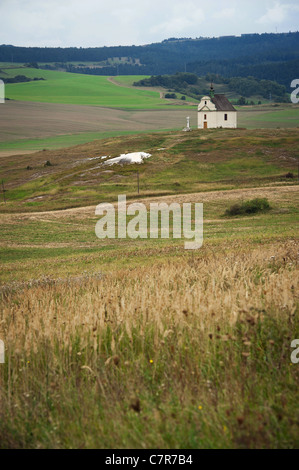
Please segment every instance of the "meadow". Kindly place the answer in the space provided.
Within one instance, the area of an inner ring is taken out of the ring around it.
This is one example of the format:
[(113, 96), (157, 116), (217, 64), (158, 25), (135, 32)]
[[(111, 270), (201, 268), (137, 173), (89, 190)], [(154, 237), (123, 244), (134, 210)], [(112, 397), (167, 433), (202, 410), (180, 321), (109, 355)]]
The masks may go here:
[[(299, 250), (298, 133), (296, 127), (297, 107), (264, 107), (262, 126), (271, 128), (197, 131), (163, 130), (164, 113), (189, 112), (160, 110), (159, 132), (148, 132), (146, 124), (157, 110), (113, 110), (97, 116), (97, 106), (43, 104), (8, 101), (12, 120), (17, 108), (22, 111), (19, 128), (7, 125), (1, 148), (14, 153), (0, 158), (4, 193), (0, 191), (0, 338), (5, 343), (5, 363), (0, 365), (0, 449), (75, 448), (136, 449), (299, 448), (298, 384), (299, 366), (291, 361), (291, 341), (299, 336), (298, 266)], [(185, 250), (183, 239), (97, 239), (95, 207), (102, 202), (116, 203), (118, 194), (126, 194), (128, 202), (143, 202), (148, 209), (150, 202), (204, 203), (204, 244), (200, 250)], [(99, 159), (103, 155), (115, 156), (133, 151), (145, 151), (152, 155), (144, 164), (104, 167)], [(226, 212), (230, 207), (256, 198), (266, 198), (270, 208), (264, 212), (248, 215), (231, 216)], [(95, 77), (92, 93), (99, 86), (107, 90), (107, 104), (110, 86), (120, 90), (118, 96), (124, 107), (129, 102), (129, 91), (100, 77)], [(140, 95), (136, 102), (154, 106), (161, 101), (158, 91), (155, 95)], [(63, 78), (57, 79), (54, 91), (47, 91), (49, 100), (62, 99)], [(119, 135), (134, 130), (123, 123), (129, 118), (145, 125), (133, 134)], [(81, 76), (70, 85), (70, 93), (76, 93), (78, 101), (86, 95), (79, 93)], [(251, 108), (246, 113), (253, 127), (261, 112)], [(51, 106), (63, 106), (64, 119), (55, 123), (55, 110)], [(109, 124), (101, 132), (93, 128), (104, 116)], [(30, 90), (16, 86), (16, 94), (30, 97)], [(34, 123), (23, 118), (32, 105), (31, 116), (38, 112)], [(39, 149), (36, 153), (14, 155), (18, 149)], [(279, 115), (284, 125), (278, 126), (274, 117)], [(19, 85), (48, 85), (46, 81)], [(42, 122), (43, 110), (40, 106), (49, 106)], [(137, 192), (137, 171), (141, 188)], [(30, 69), (34, 76), (41, 71)]]
[(106, 76), (96, 76), (55, 71), (51, 71), (24, 67), (20, 69), (2, 69), (8, 78), (18, 75), (24, 75), (30, 78), (44, 78), (44, 80), (10, 84), (6, 84), (6, 97), (10, 99), (23, 101), (86, 105), (125, 109), (159, 109), (164, 106), (168, 106), (168, 100), (161, 100), (159, 92), (145, 89), (140, 90), (135, 88), (118, 86), (114, 83), (108, 80)]
[[(46, 150), (30, 155), (7, 156), (1, 158), (1, 175), (6, 191), (6, 204), (0, 203), (0, 212), (20, 212), (64, 209), (70, 207), (96, 205), (100, 202), (117, 200), (117, 194), (126, 194), (129, 199), (137, 197), (137, 169), (139, 173), (140, 185), (140, 197), (175, 195), (218, 190), (225, 190), (268, 185), (291, 185), (296, 184), (298, 169), (297, 157), (299, 149), (299, 142), (297, 132), (291, 129), (269, 130), (220, 130), (207, 130), (204, 135), (199, 129), (188, 133), (178, 131), (128, 135), (98, 140), (66, 149)], [(153, 155), (143, 165), (113, 166), (108, 168), (102, 165), (100, 157), (107, 155), (114, 157), (124, 153), (143, 151)], [(287, 173), (292, 173), (293, 178), (286, 178)], [(44, 165), (48, 161), (50, 165)]]
[[(97, 217), (85, 208), (53, 212), (1, 216), (3, 226), (1, 247), (2, 271), (0, 334), (6, 345), (6, 362), (0, 369), (1, 389), (0, 432), (2, 448), (148, 448), (179, 449), (214, 448), (298, 448), (298, 366), (290, 361), (291, 341), (298, 336), (298, 190), (276, 187), (205, 193), (205, 245), (197, 252), (185, 252), (182, 241), (164, 240), (98, 240), (93, 233)], [(269, 213), (234, 219), (222, 218), (224, 209), (240, 198), (249, 197), (268, 195), (272, 209)], [(168, 202), (178, 200), (170, 195)]]

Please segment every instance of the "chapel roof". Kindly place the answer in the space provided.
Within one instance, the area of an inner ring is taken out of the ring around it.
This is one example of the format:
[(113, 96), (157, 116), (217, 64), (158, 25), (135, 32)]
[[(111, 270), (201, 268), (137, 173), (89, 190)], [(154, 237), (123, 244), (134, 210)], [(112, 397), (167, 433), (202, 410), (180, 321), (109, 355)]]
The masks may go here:
[(224, 94), (215, 94), (214, 97), (211, 98), (212, 103), (213, 103), (218, 111), (236, 111), (236, 110), (232, 104), (229, 101)]

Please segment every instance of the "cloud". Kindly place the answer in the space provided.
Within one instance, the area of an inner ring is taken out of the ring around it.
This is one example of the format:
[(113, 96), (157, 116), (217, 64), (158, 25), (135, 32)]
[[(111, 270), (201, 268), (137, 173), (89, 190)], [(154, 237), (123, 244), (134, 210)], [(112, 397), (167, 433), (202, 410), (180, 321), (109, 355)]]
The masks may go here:
[(206, 17), (205, 13), (202, 8), (198, 7), (196, 2), (185, 2), (174, 4), (170, 10), (165, 12), (164, 16), (164, 20), (151, 27), (150, 30), (152, 33), (163, 32), (165, 37), (169, 35), (173, 36), (177, 36), (183, 34), (190, 36), (193, 31), (198, 29), (199, 25), (203, 23)]
[(299, 6), (294, 4), (282, 4), (278, 2), (276, 2), (274, 6), (275, 7), (268, 8), (266, 13), (261, 17), (257, 20), (257, 23), (262, 24), (278, 24), (283, 23), (292, 12), (294, 12), (299, 11)]
[(213, 18), (218, 19), (231, 19), (235, 17), (236, 15), (236, 10), (233, 6), (233, 8), (226, 8), (222, 10), (218, 11), (213, 14)]
[(142, 44), (161, 41), (170, 37), (189, 37), (230, 35), (257, 32), (270, 32), (277, 24), (286, 31), (298, 29), (299, 20), (298, 16), (299, 6), (294, 4), (295, 0), (234, 0), (214, 0), (210, 2), (203, 0), (85, 0), (0, 0), (1, 36), (1, 43), (23, 46), (36, 46), (85, 47)]

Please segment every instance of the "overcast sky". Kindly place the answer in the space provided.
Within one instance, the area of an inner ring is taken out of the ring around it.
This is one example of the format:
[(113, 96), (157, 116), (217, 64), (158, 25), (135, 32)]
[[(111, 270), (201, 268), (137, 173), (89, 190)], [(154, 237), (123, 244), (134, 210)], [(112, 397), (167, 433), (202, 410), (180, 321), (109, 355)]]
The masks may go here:
[(299, 0), (155, 0), (0, 0), (0, 44), (10, 44), (20, 46), (58, 46), (62, 47), (75, 46), (83, 47), (125, 45), (139, 45), (157, 42), (170, 37), (209, 37), (225, 35), (238, 35), (244, 33), (280, 32), (297, 31), (299, 23)]

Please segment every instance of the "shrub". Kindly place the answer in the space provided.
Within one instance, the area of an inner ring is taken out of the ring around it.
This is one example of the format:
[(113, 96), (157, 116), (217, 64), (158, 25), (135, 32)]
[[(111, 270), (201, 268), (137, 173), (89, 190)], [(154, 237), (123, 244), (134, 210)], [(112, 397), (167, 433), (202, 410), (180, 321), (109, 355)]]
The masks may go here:
[(271, 209), (271, 207), (267, 198), (255, 198), (255, 199), (243, 202), (240, 204), (235, 204), (228, 209), (226, 210), (225, 215), (231, 216), (240, 215), (246, 215), (261, 212), (265, 212)]
[(241, 106), (245, 105), (247, 104), (246, 99), (242, 96), (241, 96), (238, 101), (237, 104)]
[(288, 172), (285, 176), (287, 178), (294, 178), (294, 174), (292, 172)]
[(176, 99), (177, 97), (175, 93), (166, 93), (165, 96), (166, 99)]

